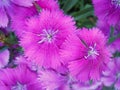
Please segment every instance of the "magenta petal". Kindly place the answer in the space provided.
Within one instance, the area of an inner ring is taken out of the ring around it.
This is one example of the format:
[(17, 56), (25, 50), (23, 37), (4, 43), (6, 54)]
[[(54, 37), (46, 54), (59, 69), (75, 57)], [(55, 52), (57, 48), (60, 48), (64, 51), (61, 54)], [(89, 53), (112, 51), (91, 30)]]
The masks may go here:
[(85, 69), (81, 72), (78, 74), (77, 78), (79, 78), (81, 82), (85, 82), (85, 81), (89, 80), (89, 75), (88, 77), (89, 71), (89, 69), (85, 68), (87, 69)]
[(116, 90), (120, 90), (120, 79), (116, 82), (115, 86)]
[(8, 18), (4, 8), (2, 6), (0, 9), (0, 27), (7, 27), (8, 23)]
[(44, 71), (40, 71), (39, 76), (39, 78), (38, 78), (41, 83), (41, 84), (43, 88), (42, 90), (44, 90), (45, 87), (45, 90), (62, 90), (57, 88), (59, 88), (65, 84), (66, 82), (66, 77), (63, 76), (58, 73), (55, 72), (51, 70), (46, 70)]
[(100, 72), (99, 68), (95, 67), (97, 68), (92, 68), (91, 73), (90, 71), (90, 76), (92, 80), (99, 80), (100, 78)]
[(0, 90), (9, 90), (8, 87), (5, 86), (3, 82), (0, 82)]
[[(7, 68), (0, 71), (0, 85), (0, 90), (6, 90), (7, 87), (7, 90), (42, 90), (41, 87), (40, 83), (37, 78), (37, 76), (35, 72), (31, 72), (25, 65), (19, 65), (18, 67), (14, 68)], [(1, 87), (3, 84), (4, 86), (5, 87)], [(22, 86), (20, 89), (19, 86)], [(23, 85), (25, 86), (23, 89)], [(15, 85), (15, 89), (14, 87)]]
[(110, 86), (115, 82), (116, 78), (113, 76), (109, 77), (106, 77), (102, 78), (102, 81), (105, 86)]
[[(27, 19), (31, 16), (35, 15), (37, 13), (34, 7), (28, 8), (23, 8), (15, 7), (16, 9), (16, 15), (11, 15), (11, 26), (13, 30), (18, 37), (21, 37), (22, 36), (24, 31), (26, 30), (25, 27), (25, 23)], [(19, 9), (19, 13), (18, 11)], [(18, 24), (18, 22), (19, 22), (19, 23)]]
[(117, 58), (116, 60), (116, 64), (119, 71), (120, 69), (120, 58)]
[[(62, 46), (61, 54), (61, 58), (62, 57), (66, 59), (63, 59), (63, 63), (64, 62), (68, 64), (69, 64), (68, 67), (72, 76), (81, 81), (83, 81), (83, 82), (91, 79), (95, 81), (99, 80), (101, 76), (102, 72), (103, 71), (104, 71), (106, 67), (105, 67), (106, 65), (109, 61), (111, 56), (109, 51), (108, 48), (105, 43), (106, 43), (106, 38), (102, 32), (99, 29), (95, 28), (91, 29), (83, 28), (84, 29), (80, 29), (77, 31), (75, 32), (77, 33), (76, 38), (72, 35), (68, 38)], [(96, 54), (92, 55), (89, 54), (89, 48), (93, 48), (94, 47)], [(102, 40), (103, 42), (100, 41)]]
[(34, 0), (11, 0), (12, 2), (18, 5), (28, 7), (34, 5), (32, 4)]
[(8, 50), (7, 49), (1, 52), (0, 53), (0, 68), (1, 68), (8, 64), (9, 60), (9, 58), (10, 54)]

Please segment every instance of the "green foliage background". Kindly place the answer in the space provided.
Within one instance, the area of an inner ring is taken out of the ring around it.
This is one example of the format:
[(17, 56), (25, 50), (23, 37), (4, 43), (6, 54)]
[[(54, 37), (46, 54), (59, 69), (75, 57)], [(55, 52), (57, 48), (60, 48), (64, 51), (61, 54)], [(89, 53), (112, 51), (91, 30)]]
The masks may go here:
[(59, 0), (61, 8), (62, 9), (63, 9), (66, 14), (73, 16), (76, 21), (76, 25), (79, 27), (85, 27), (90, 28), (94, 26), (95, 26), (96, 22), (96, 17), (94, 15), (94, 11), (93, 7), (92, 2), (91, 0)]

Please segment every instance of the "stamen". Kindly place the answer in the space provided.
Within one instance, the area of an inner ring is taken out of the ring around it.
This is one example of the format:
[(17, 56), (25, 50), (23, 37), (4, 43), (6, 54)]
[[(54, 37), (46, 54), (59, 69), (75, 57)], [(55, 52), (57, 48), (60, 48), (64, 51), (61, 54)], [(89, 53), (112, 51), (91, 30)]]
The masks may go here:
[(13, 90), (27, 90), (27, 89), (26, 85), (23, 85), (18, 82), (17, 83), (17, 84), (10, 89)]
[(95, 42), (94, 47), (90, 46), (89, 47), (90, 50), (87, 52), (87, 56), (84, 56), (85, 59), (89, 58), (91, 56), (93, 58), (94, 58), (100, 54), (96, 51), (95, 47), (96, 49), (96, 44)]
[(49, 30), (51, 29), (48, 30), (44, 29), (42, 34), (41, 34), (37, 36), (41, 36), (42, 39), (37, 43), (41, 43), (46, 42), (50, 43), (54, 40), (52, 39), (55, 39), (56, 35), (58, 32), (58, 30), (54, 31), (55, 30)]

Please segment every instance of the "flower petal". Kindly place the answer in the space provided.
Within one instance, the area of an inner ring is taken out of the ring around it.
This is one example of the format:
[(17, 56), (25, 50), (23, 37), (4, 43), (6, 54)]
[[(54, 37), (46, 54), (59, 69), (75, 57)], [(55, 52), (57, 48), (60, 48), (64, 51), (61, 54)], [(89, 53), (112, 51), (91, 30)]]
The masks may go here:
[(0, 53), (0, 68), (1, 68), (8, 64), (9, 60), (10, 54), (7, 48), (6, 50), (5, 50), (1, 52)]
[(34, 5), (32, 4), (34, 0), (11, 0), (12, 2), (18, 5), (28, 7)]
[(7, 27), (8, 23), (8, 18), (4, 8), (2, 6), (0, 9), (0, 27)]
[(120, 90), (120, 79), (116, 82), (115, 86), (116, 90)]

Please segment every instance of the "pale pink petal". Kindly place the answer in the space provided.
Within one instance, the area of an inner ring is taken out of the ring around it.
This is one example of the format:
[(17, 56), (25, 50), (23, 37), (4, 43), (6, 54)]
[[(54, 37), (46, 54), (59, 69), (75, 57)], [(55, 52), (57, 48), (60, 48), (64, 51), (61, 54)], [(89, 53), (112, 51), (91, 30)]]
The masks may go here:
[(118, 79), (118, 80), (115, 84), (115, 88), (118, 90), (120, 90), (120, 79)]
[[(100, 80), (100, 73), (101, 73), (99, 69), (99, 67), (94, 68), (96, 67), (92, 68), (90, 72), (90, 76), (93, 81)], [(93, 63), (93, 65), (94, 65), (94, 64)]]
[(2, 68), (8, 64), (10, 56), (10, 54), (7, 48), (6, 50), (0, 51), (0, 68)]
[(107, 86), (111, 86), (113, 83), (114, 85), (114, 83), (116, 79), (114, 76), (110, 76), (112, 77), (104, 77), (101, 79), (104, 85)]
[(53, 90), (57, 89), (61, 87), (65, 84), (66, 84), (67, 77), (66, 79), (66, 77), (61, 75), (58, 73), (51, 70), (43, 70), (45, 71), (41, 71), (39, 74), (39, 78), (38, 78), (41, 83), (41, 84), (43, 88), (43, 90), (45, 89), (48, 90)]
[[(16, 11), (16, 15), (11, 15), (11, 22), (12, 20), (11, 25), (12, 29), (19, 38), (21, 37), (26, 30), (25, 25), (26, 27), (26, 22), (28, 19), (28, 18), (37, 14), (37, 12), (35, 8), (35, 7), (26, 8), (20, 7), (16, 7), (16, 10), (20, 10), (18, 11), (20, 12)], [(19, 23), (18, 24), (18, 22), (19, 22)]]
[(12, 2), (18, 5), (28, 7), (33, 5), (32, 2), (33, 4), (34, 0), (11, 0)]
[(7, 27), (9, 20), (8, 22), (8, 17), (4, 8), (5, 7), (0, 7), (0, 27)]

